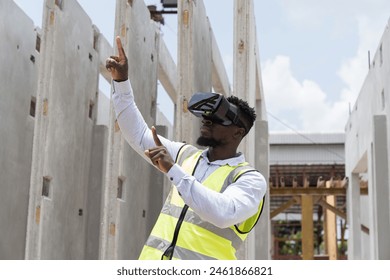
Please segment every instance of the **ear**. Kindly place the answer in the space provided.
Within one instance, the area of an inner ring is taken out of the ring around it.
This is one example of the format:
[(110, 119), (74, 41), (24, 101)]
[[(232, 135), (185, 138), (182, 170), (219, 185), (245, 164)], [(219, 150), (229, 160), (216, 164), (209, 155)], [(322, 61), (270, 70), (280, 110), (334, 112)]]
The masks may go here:
[(244, 128), (237, 127), (235, 132), (234, 133), (233, 137), (236, 138), (240, 139), (240, 140), (245, 136), (245, 132), (246, 132)]

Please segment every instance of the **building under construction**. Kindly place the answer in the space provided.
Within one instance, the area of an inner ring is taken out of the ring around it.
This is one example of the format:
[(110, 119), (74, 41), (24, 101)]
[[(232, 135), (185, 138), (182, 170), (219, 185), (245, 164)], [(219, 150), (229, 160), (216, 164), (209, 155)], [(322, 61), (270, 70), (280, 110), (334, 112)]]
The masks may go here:
[[(136, 154), (123, 138), (117, 125), (110, 101), (99, 89), (99, 79), (110, 81), (110, 76), (105, 67), (106, 58), (116, 52), (111, 43), (113, 38), (105, 38), (76, 0), (44, 0), (42, 28), (35, 27), (33, 21), (11, 0), (1, 0), (0, 5), (0, 61), (7, 66), (0, 69), (0, 247), (0, 259), (136, 259), (159, 213), (169, 187), (165, 177)], [(197, 135), (198, 125), (189, 114), (186, 104), (194, 91), (216, 91), (228, 96), (233, 93), (257, 109), (257, 122), (240, 147), (247, 160), (269, 180), (269, 190), (261, 218), (239, 254), (240, 259), (298, 258), (303, 259), (390, 259), (390, 245), (386, 234), (390, 231), (389, 139), (387, 117), (390, 113), (389, 83), (390, 65), (390, 34), (387, 27), (371, 64), (369, 73), (342, 135), (269, 135), (252, 0), (234, 0), (233, 23), (234, 81), (229, 81), (203, 1), (178, 1), (174, 8), (177, 15), (177, 58), (173, 58), (160, 33), (161, 15), (140, 0), (116, 0), (115, 33), (120, 35), (130, 62), (129, 74), (134, 91), (144, 93), (134, 98), (148, 125), (157, 125), (158, 133), (192, 144)], [(175, 107), (174, 126), (166, 123), (157, 108), (158, 84), (162, 85)]]
[(273, 237), (273, 259), (346, 259), (346, 193), (348, 180), (345, 176), (344, 141), (344, 133), (270, 133), (270, 175), (269, 179), (270, 201), (270, 214)]

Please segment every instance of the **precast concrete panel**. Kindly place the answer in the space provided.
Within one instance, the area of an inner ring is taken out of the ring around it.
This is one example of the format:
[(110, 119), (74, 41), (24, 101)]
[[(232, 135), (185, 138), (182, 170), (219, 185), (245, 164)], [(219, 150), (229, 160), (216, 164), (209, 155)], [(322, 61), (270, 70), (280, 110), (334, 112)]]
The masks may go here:
[(107, 151), (107, 146), (108, 130), (107, 126), (101, 125), (95, 125), (93, 131), (93, 137), (89, 178), (86, 214), (87, 223), (86, 232), (86, 250), (85, 259), (99, 259), (100, 222), (101, 222), (102, 203), (101, 202), (103, 190), (103, 185), (105, 173), (105, 166)]
[(178, 1), (178, 40), (179, 44), (178, 55), (178, 94), (176, 102), (177, 108), (175, 114), (176, 134), (176, 139), (180, 141), (184, 141), (188, 143), (194, 143), (199, 135), (200, 122), (188, 111), (187, 106), (188, 101), (195, 92), (210, 92), (212, 88), (212, 37), (210, 31), (211, 27), (207, 17), (203, 1)]
[(87, 195), (94, 121), (95, 122), (95, 107), (98, 88), (98, 74), (99, 68), (97, 54), (94, 48), (95, 33), (91, 20), (76, 0), (60, 1), (46, 0), (44, 6), (41, 67), (37, 99), (38, 110), (35, 126), (32, 167), (29, 223), (27, 243), (27, 258), (52, 259), (85, 259), (85, 254)]
[(0, 68), (0, 178), (0, 259), (24, 259), (28, 205), (28, 198), (30, 183), (30, 177), (34, 122), (34, 110), (39, 62), (39, 53), (36, 47), (38, 33), (36, 31), (32, 20), (11, 0), (1, 0), (0, 5), (0, 62), (4, 66)]
[[(385, 238), (390, 223), (390, 213), (388, 207), (381, 207), (388, 204), (390, 193), (388, 183), (389, 179), (388, 169), (389, 155), (387, 151), (390, 146), (390, 141), (387, 136), (390, 126), (387, 120), (390, 111), (389, 100), (390, 84), (388, 79), (390, 71), (390, 54), (389, 50), (390, 36), (388, 25), (379, 43), (375, 56), (369, 66), (369, 71), (361, 89), (356, 102), (353, 107), (346, 125), (346, 141), (345, 145), (346, 157), (346, 172), (352, 180), (348, 190), (348, 216), (349, 230), (348, 253), (350, 259), (374, 259), (389, 258), (388, 243)], [(364, 175), (368, 185), (368, 197), (359, 199), (360, 175)], [(361, 225), (368, 227), (369, 235), (360, 231)], [(385, 125), (378, 121), (377, 116), (383, 118)]]
[(390, 230), (390, 221), (389, 217), (390, 213), (389, 202), (389, 160), (387, 126), (387, 115), (373, 115), (373, 123), (374, 131), (373, 152), (374, 156), (373, 160), (374, 170), (373, 174), (376, 187), (371, 195), (372, 195), (375, 218), (374, 220), (375, 226), (375, 243), (377, 249), (375, 253), (375, 259), (386, 260), (390, 260), (390, 241), (388, 237)]
[[(271, 259), (271, 240), (270, 209), (270, 195), (266, 194), (262, 213), (259, 220), (254, 229), (255, 238), (253, 239), (254, 243), (255, 251), (254, 259), (259, 259), (266, 260)], [(255, 128), (256, 134), (255, 136), (257, 140), (255, 143), (255, 167), (264, 177), (266, 182), (269, 182), (269, 139), (268, 135), (269, 133), (268, 122), (265, 120), (260, 120), (255, 122)]]
[[(161, 205), (150, 204), (150, 197), (153, 193), (155, 188), (162, 188), (162, 180), (158, 178), (162, 175), (139, 154), (133, 150), (120, 134), (119, 128), (113, 128), (115, 121), (112, 113), (110, 122), (109, 151), (109, 164), (107, 168), (106, 189), (104, 197), (104, 215), (101, 242), (101, 259), (137, 259), (144, 243), (150, 232), (150, 224), (156, 221), (156, 211), (161, 211)], [(136, 104), (150, 128), (155, 123), (156, 111), (159, 32), (156, 23), (151, 21), (149, 11), (143, 1), (117, 1), (116, 14), (116, 34), (120, 35), (129, 63), (129, 76), (134, 93)], [(157, 195), (161, 197), (162, 193)]]
[[(264, 110), (266, 106), (256, 101), (257, 91), (262, 81), (257, 80), (261, 78), (256, 69), (259, 64), (259, 57), (257, 43), (256, 30), (254, 12), (254, 5), (253, 1), (241, 0), (234, 0), (234, 34), (233, 38), (234, 62), (234, 90), (233, 88), (234, 95), (247, 101), (250, 106), (254, 107), (257, 105), (258, 110)], [(255, 162), (257, 157), (264, 154), (256, 154), (256, 141), (262, 140), (255, 136), (260, 134), (256, 132), (256, 126), (254, 126), (244, 139), (240, 143), (239, 149), (245, 156), (247, 161), (252, 164)], [(254, 245), (256, 242), (255, 235), (249, 235), (246, 243), (238, 253), (240, 259), (252, 259), (256, 257), (265, 258), (269, 253), (269, 244), (260, 242), (260, 244), (265, 245), (262, 249), (265, 254), (256, 254)], [(257, 230), (264, 233), (266, 237), (269, 233), (269, 227), (258, 227)], [(265, 116), (264, 112), (260, 111), (258, 116), (262, 117)], [(269, 152), (263, 149), (260, 153)], [(264, 119), (258, 119), (258, 121), (267, 121)], [(265, 133), (268, 135), (268, 131)]]
[[(123, 155), (120, 171), (122, 176), (126, 178), (124, 186), (124, 197), (125, 203), (119, 203), (119, 214), (118, 235), (121, 246), (118, 246), (117, 257), (120, 259), (137, 259), (144, 243), (151, 231), (150, 224), (154, 225), (161, 208), (161, 203), (150, 205), (150, 199), (153, 193), (161, 198), (162, 194), (155, 191), (162, 188), (161, 173), (154, 168), (151, 164), (138, 154), (126, 143), (124, 143), (121, 151)], [(150, 20), (150, 13), (143, 1), (133, 1), (131, 5), (127, 5), (126, 14), (126, 36), (125, 40), (129, 63), (129, 75), (134, 92), (135, 100), (137, 105), (149, 127), (155, 125), (156, 113), (158, 60), (159, 38), (159, 33), (156, 23)]]

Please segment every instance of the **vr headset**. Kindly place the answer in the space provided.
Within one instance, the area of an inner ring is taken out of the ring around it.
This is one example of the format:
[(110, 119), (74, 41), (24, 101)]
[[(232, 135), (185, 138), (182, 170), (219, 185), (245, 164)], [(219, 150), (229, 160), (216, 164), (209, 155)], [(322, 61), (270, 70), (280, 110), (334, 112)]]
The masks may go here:
[(223, 95), (215, 93), (198, 92), (193, 95), (189, 101), (188, 106), (188, 110), (197, 117), (207, 119), (224, 126), (228, 126), (234, 124), (245, 129), (247, 134), (249, 130), (242, 119), (243, 117), (238, 107), (228, 101)]

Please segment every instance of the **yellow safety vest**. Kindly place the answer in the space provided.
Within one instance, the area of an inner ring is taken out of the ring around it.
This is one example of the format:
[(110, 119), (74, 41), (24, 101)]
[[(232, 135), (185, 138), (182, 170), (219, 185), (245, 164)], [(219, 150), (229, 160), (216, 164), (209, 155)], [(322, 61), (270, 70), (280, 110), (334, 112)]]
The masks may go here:
[[(139, 257), (140, 260), (183, 259), (190, 259), (211, 260), (215, 259), (226, 260), (232, 260), (236, 259), (236, 252), (258, 220), (263, 209), (264, 197), (260, 204), (257, 213), (240, 224), (227, 228), (223, 229), (203, 220), (190, 208), (184, 202), (177, 191), (176, 187), (172, 187), (170, 192), (156, 223)], [(223, 192), (230, 184), (238, 179), (241, 175), (254, 169), (245, 162), (235, 166), (224, 165), (218, 168), (201, 183), (208, 188), (218, 192)], [(176, 161), (189, 174), (193, 174), (201, 155), (202, 151), (193, 146), (186, 145), (180, 151)]]

